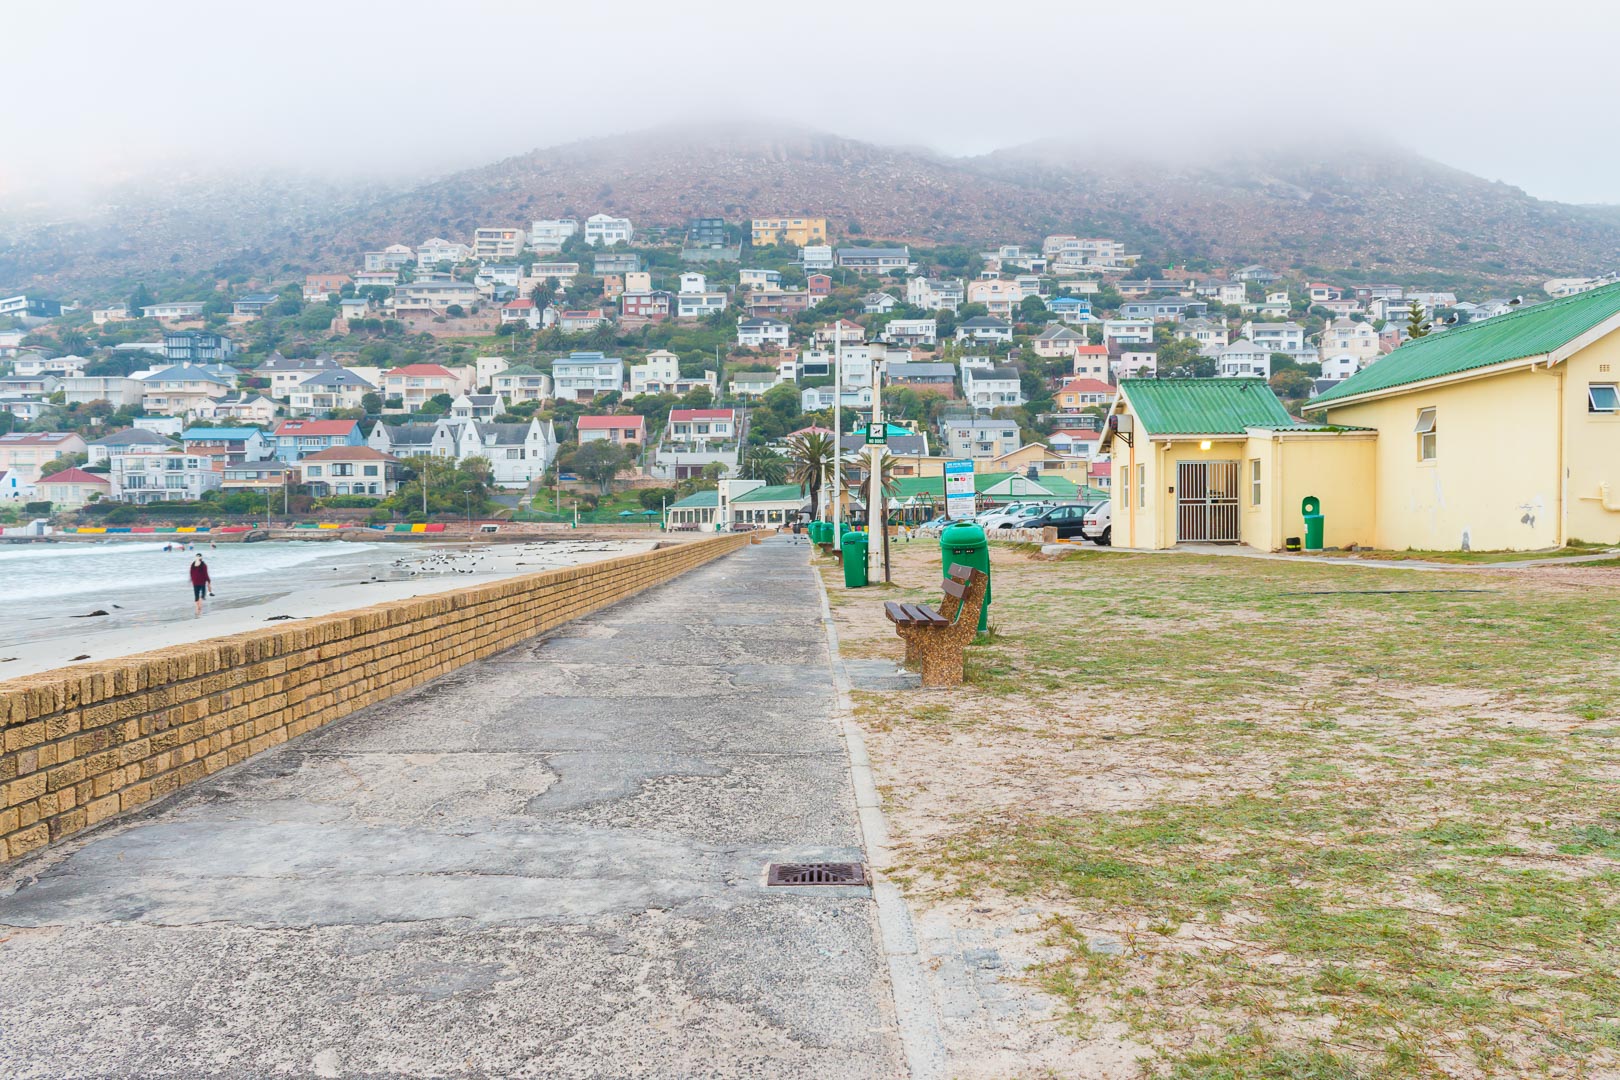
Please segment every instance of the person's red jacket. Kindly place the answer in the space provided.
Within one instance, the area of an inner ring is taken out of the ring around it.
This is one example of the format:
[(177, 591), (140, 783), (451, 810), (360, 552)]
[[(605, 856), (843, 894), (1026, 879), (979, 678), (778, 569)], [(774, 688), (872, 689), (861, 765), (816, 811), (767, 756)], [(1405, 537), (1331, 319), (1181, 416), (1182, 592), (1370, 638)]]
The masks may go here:
[(194, 587), (211, 584), (211, 580), (206, 563), (194, 563), (190, 567), (190, 579)]

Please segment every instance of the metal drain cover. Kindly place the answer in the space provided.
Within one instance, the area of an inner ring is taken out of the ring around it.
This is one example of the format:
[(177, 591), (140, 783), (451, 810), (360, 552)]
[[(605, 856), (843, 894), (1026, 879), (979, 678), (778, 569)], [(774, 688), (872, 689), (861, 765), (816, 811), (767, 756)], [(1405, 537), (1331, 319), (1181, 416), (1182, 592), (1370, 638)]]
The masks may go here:
[(856, 862), (818, 862), (814, 863), (769, 863), (766, 886), (868, 885), (864, 864)]

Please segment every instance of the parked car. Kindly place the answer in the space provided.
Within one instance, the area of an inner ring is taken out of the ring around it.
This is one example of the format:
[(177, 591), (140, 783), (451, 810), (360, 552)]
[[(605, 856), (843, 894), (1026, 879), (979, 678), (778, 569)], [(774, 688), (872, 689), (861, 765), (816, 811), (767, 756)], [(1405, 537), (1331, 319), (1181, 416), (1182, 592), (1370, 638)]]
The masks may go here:
[(1097, 504), (1084, 516), (1080, 533), (1083, 538), (1090, 540), (1101, 546), (1111, 546), (1111, 499), (1105, 499)]
[(1028, 527), (1031, 521), (1044, 515), (1051, 507), (1047, 504), (1026, 504), (1014, 512), (1004, 514), (994, 520), (994, 524), (988, 527), (999, 530)]
[(1059, 540), (1081, 537), (1084, 517), (1092, 508), (1084, 504), (1072, 503), (1053, 506), (1042, 513), (1019, 523), (1019, 527), (1034, 529), (1055, 528)]
[(939, 515), (915, 527), (914, 532), (923, 535), (936, 535), (951, 523), (952, 519), (947, 515)]
[(1031, 503), (1012, 503), (1000, 508), (983, 512), (975, 519), (977, 524), (988, 531), (998, 529), (1009, 522), (1041, 512), (1047, 507), (1043, 504)]

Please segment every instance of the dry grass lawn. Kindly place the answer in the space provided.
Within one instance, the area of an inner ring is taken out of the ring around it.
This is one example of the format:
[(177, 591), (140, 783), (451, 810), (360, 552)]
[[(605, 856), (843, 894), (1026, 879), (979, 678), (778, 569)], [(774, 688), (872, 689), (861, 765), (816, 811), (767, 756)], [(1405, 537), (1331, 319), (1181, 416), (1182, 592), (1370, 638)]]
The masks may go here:
[[(968, 685), (958, 690), (856, 694), (856, 703), (887, 803), (899, 879), (919, 911), (1008, 932), (1031, 964), (1020, 977), (1059, 1003), (1058, 1014), (1021, 1042), (1017, 1075), (1116, 1076), (1120, 1060), (1142, 1075), (1193, 1078), (1620, 1076), (1620, 569), (1611, 566), (1423, 571), (1093, 550), (1049, 560), (1024, 547), (996, 547), (990, 638), (969, 651)], [(883, 598), (938, 599), (938, 547), (920, 542), (897, 549), (896, 587), (845, 592), (830, 561), (822, 560), (845, 657), (900, 657), (903, 650), (880, 612)], [(1009, 1059), (989, 1046), (956, 1042), (952, 1075), (1006, 1075)]]

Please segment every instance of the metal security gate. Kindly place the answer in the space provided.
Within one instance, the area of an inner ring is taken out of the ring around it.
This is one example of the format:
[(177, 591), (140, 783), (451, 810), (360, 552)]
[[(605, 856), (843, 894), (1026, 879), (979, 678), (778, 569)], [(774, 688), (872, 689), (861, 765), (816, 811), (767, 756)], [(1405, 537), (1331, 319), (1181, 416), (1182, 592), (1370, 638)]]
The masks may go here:
[(1235, 542), (1239, 540), (1239, 463), (1234, 461), (1212, 461), (1208, 462), (1178, 462), (1177, 489), (1177, 542)]

